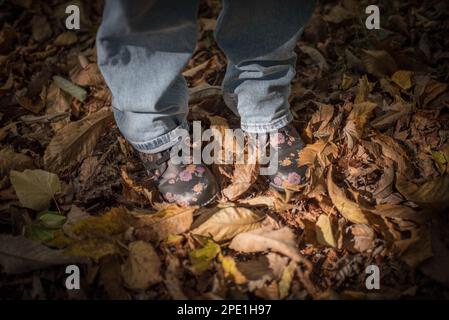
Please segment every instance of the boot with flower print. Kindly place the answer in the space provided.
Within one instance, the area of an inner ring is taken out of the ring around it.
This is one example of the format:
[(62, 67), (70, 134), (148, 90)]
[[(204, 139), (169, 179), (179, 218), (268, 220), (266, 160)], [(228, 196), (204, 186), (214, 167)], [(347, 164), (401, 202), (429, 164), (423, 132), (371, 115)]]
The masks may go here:
[(201, 164), (174, 164), (170, 159), (170, 151), (166, 150), (160, 153), (150, 154), (139, 152), (139, 155), (149, 175), (154, 178), (160, 193), (164, 200), (171, 203), (176, 203), (183, 206), (205, 205), (211, 202), (216, 196), (218, 192), (218, 185), (213, 175), (208, 168)]
[(284, 191), (287, 189), (294, 190), (298, 190), (301, 185), (305, 183), (305, 175), (307, 168), (306, 166), (298, 166), (299, 152), (303, 149), (304, 144), (297, 130), (290, 124), (276, 132), (270, 140), (277, 153), (278, 159), (278, 166), (277, 171), (275, 174), (268, 176), (271, 186), (280, 191)]

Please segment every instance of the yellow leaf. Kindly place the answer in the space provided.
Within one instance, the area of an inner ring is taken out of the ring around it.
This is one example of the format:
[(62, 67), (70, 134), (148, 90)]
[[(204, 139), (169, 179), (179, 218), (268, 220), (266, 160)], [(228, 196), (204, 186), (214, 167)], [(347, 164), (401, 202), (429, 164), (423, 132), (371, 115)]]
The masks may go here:
[(329, 216), (325, 214), (321, 214), (318, 219), (316, 223), (315, 228), (317, 239), (317, 241), (321, 244), (326, 246), (337, 247), (337, 241), (336, 239), (332, 221), (330, 217)]
[(230, 256), (224, 256), (220, 255), (220, 260), (225, 273), (225, 276), (231, 276), (233, 277), (236, 284), (240, 285), (246, 283), (247, 281), (246, 277), (237, 268), (235, 260)]
[(208, 239), (203, 247), (192, 251), (189, 254), (189, 259), (191, 264), (193, 268), (196, 272), (201, 273), (205, 271), (210, 267), (211, 263), (215, 258), (221, 251), (220, 246), (213, 241)]
[(155, 214), (142, 214), (137, 211), (133, 213), (137, 219), (134, 225), (135, 229), (135, 234), (139, 239), (147, 241), (160, 241), (165, 239), (171, 235), (176, 235), (185, 232), (189, 230), (193, 220), (193, 213), (198, 207), (194, 206), (190, 207), (182, 207), (175, 204), (170, 204), (163, 207)]
[(412, 77), (413, 73), (412, 71), (398, 70), (393, 74), (391, 78), (393, 82), (403, 89), (406, 90), (410, 89), (412, 85)]
[(288, 296), (295, 271), (297, 267), (297, 263), (293, 261), (292, 260), (286, 268), (285, 268), (281, 279), (279, 283), (279, 295), (280, 299), (282, 299)]
[(120, 207), (118, 208), (114, 208), (103, 214), (97, 216), (93, 216), (82, 220), (69, 227), (69, 231), (78, 237), (84, 238), (107, 237), (118, 234), (124, 233), (128, 228), (131, 225), (132, 219), (125, 208)]
[(92, 239), (87, 239), (76, 242), (66, 249), (65, 248), (65, 253), (70, 255), (79, 256), (89, 257), (97, 261), (104, 256), (113, 254), (118, 253), (118, 248), (113, 243), (100, 239), (94, 238), (90, 238)]
[(342, 80), (341, 83), (341, 88), (344, 90), (346, 90), (352, 87), (353, 82), (353, 78), (352, 77), (347, 75), (348, 74), (343, 74)]

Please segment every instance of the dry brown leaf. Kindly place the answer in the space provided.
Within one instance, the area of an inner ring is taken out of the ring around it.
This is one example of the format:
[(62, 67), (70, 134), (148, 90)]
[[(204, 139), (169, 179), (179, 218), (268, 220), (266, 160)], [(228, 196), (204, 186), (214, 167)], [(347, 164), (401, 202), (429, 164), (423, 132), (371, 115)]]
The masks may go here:
[(381, 78), (387, 75), (389, 76), (397, 70), (397, 66), (395, 61), (387, 51), (383, 50), (362, 50), (363, 52), (362, 60), (364, 64), (367, 71), (372, 74), (380, 78)]
[(348, 146), (351, 150), (354, 146), (354, 142), (360, 140), (363, 135), (365, 125), (377, 105), (371, 102), (363, 102), (365, 103), (354, 104), (351, 112), (348, 117), (347, 123), (343, 130), (347, 139)]
[(34, 15), (31, 21), (32, 29), (32, 36), (35, 41), (40, 42), (41, 42), (51, 37), (52, 33), (52, 29), (46, 17), (41, 15)]
[(306, 145), (303, 149), (300, 150), (299, 155), (298, 166), (308, 165), (314, 167), (319, 164), (323, 168), (328, 166), (331, 162), (332, 158), (337, 158), (338, 154), (338, 147), (334, 143), (330, 142), (326, 142), (323, 140), (317, 140), (315, 143)]
[(348, 220), (354, 223), (369, 224), (366, 212), (363, 211), (357, 203), (349, 199), (346, 195), (344, 190), (335, 184), (333, 180), (333, 167), (331, 166), (328, 172), (327, 179), (327, 187), (329, 195), (331, 199), (335, 206), (342, 215)]
[(367, 225), (363, 224), (355, 224), (350, 226), (346, 229), (345, 236), (345, 247), (349, 249), (350, 251), (355, 252), (360, 252), (362, 253), (374, 249), (375, 243), (374, 244), (375, 238), (375, 234), (372, 228)]
[(449, 206), (449, 174), (445, 174), (442, 176), (427, 181), (422, 184), (417, 184), (411, 181), (405, 176), (399, 173), (398, 172), (396, 182), (396, 187), (401, 194), (407, 199), (423, 207), (430, 207), (439, 210), (443, 210)]
[(210, 236), (216, 241), (222, 241), (231, 239), (240, 233), (260, 228), (263, 224), (265, 217), (255, 213), (251, 210), (246, 208), (230, 206), (222, 209), (217, 212), (196, 228), (192, 230), (192, 233), (197, 235)]
[(22, 153), (18, 153), (14, 152), (13, 148), (9, 147), (6, 147), (0, 150), (0, 177), (7, 176), (10, 171), (13, 170), (21, 171), (25, 169), (31, 169), (35, 167), (33, 160), (28, 156)]
[(412, 81), (413, 71), (399, 70), (393, 74), (391, 78), (394, 83), (395, 83), (404, 90), (409, 90), (412, 86)]
[(241, 252), (250, 253), (267, 251), (269, 250), (280, 253), (291, 258), (294, 261), (298, 262), (302, 260), (302, 258), (296, 246), (297, 243), (295, 235), (291, 229), (287, 227), (276, 230), (262, 228), (247, 232), (238, 234), (231, 242), (229, 247), (234, 250)]
[(134, 223), (135, 231), (134, 230), (135, 236), (139, 239), (147, 241), (161, 241), (165, 239), (169, 236), (187, 232), (191, 227), (193, 220), (193, 212), (199, 207), (182, 207), (175, 204), (167, 204), (156, 213), (152, 214), (143, 214), (138, 211), (132, 212), (137, 219), (138, 220)]
[(174, 300), (187, 300), (187, 297), (182, 290), (181, 283), (179, 279), (182, 275), (182, 271), (179, 260), (176, 256), (169, 254), (166, 257), (166, 268), (164, 278), (164, 283), (169, 293)]
[(318, 218), (315, 227), (315, 231), (318, 243), (322, 245), (336, 248), (337, 246), (336, 228), (335, 224), (332, 220), (331, 217), (326, 214), (321, 214)]
[(74, 205), (72, 205), (70, 210), (67, 214), (67, 219), (62, 228), (65, 234), (74, 239), (83, 239), (80, 236), (72, 232), (72, 227), (76, 225), (77, 223), (90, 217), (90, 215), (78, 207)]
[(316, 49), (312, 47), (303, 45), (301, 47), (300, 45), (301, 52), (302, 51), (310, 57), (319, 67), (321, 71), (326, 71), (329, 69), (329, 65), (327, 64), (326, 60), (320, 52)]
[(97, 63), (89, 63), (87, 60), (87, 65), (76, 68), (72, 71), (71, 76), (71, 80), (78, 85), (83, 86), (99, 86), (104, 84), (104, 80), (102, 76)]
[(130, 296), (128, 292), (124, 287), (123, 282), (121, 275), (121, 258), (117, 255), (108, 255), (100, 259), (99, 264), (99, 280), (104, 287), (104, 289), (109, 299), (118, 300), (129, 300)]
[(287, 267), (289, 260), (289, 258), (278, 254), (273, 252), (271, 252), (266, 255), (270, 268), (271, 269), (276, 280), (280, 280), (281, 279), (285, 269)]
[(71, 166), (76, 163), (80, 163), (85, 157), (90, 156), (96, 145), (107, 124), (113, 119), (111, 111), (107, 108), (104, 108), (78, 121), (70, 123), (56, 133), (45, 151), (44, 162), (46, 168), (53, 171), (61, 171)]
[(373, 86), (369, 81), (366, 75), (364, 75), (364, 76), (360, 78), (358, 83), (357, 88), (356, 96), (354, 102), (356, 104), (366, 102), (369, 94), (372, 90)]
[(346, 20), (352, 19), (356, 17), (354, 13), (348, 10), (347, 9), (340, 5), (334, 5), (329, 12), (329, 13), (323, 16), (323, 20), (329, 22), (337, 24), (339, 24)]
[(251, 163), (249, 164), (236, 164), (234, 169), (233, 176), (231, 184), (221, 191), (228, 200), (232, 201), (236, 200), (236, 199), (250, 188), (257, 178), (257, 167), (256, 163)]
[(149, 286), (162, 281), (162, 279), (160, 274), (161, 262), (153, 246), (147, 242), (141, 241), (131, 242), (129, 246), (129, 254), (127, 260), (122, 268), (122, 273), (126, 286), (135, 290), (146, 290)]
[(58, 46), (69, 46), (76, 43), (78, 40), (76, 33), (70, 31), (66, 31), (58, 35), (59, 36), (55, 39), (54, 44)]

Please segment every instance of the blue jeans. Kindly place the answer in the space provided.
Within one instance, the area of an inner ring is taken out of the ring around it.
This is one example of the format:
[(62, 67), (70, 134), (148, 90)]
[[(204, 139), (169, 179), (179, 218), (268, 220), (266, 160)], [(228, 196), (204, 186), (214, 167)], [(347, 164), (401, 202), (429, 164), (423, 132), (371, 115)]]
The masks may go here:
[[(185, 79), (180, 74), (195, 49), (197, 30), (196, 23), (198, 0), (106, 0), (103, 19), (97, 35), (97, 46), (99, 67), (113, 95), (113, 111), (118, 126), (124, 137), (140, 152), (153, 153), (168, 149), (179, 141), (181, 129), (187, 129), (188, 95)], [(229, 59), (223, 85), (223, 94), (226, 104), (241, 117), (241, 126), (244, 131), (255, 133), (263, 133), (277, 130), (288, 124), (292, 119), (288, 101), (291, 81), (295, 74), (296, 55), (294, 50), (297, 40), (314, 8), (314, 0), (223, 0), (223, 9), (218, 19), (215, 34), (217, 42)]]

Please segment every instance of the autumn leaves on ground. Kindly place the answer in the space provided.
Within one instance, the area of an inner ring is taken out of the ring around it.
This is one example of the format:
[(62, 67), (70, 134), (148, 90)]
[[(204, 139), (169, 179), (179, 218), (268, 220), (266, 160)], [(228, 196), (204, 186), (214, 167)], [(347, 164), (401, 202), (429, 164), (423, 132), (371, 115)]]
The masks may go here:
[[(348, 0), (339, 2), (321, 1), (297, 47), (297, 76), (293, 82), (291, 102), (296, 125), (307, 144), (301, 155), (301, 163), (308, 166), (307, 182), (301, 190), (281, 194), (269, 188), (254, 166), (217, 165), (212, 168), (221, 183), (222, 192), (218, 200), (205, 207), (179, 207), (162, 203), (132, 149), (119, 134), (110, 112), (111, 96), (96, 66), (95, 35), (101, 13), (101, 2), (82, 2), (82, 31), (70, 32), (63, 27), (65, 3), (57, 0), (44, 2), (14, 0), (3, 2), (0, 12), (0, 297), (21, 299), (90, 298), (136, 299), (233, 298), (290, 299), (449, 297), (449, 244), (447, 207), (449, 203), (449, 133), (448, 52), (449, 6), (441, 1), (380, 1), (382, 30), (368, 31), (364, 25), (366, 3)], [(190, 88), (190, 120), (201, 120), (203, 125), (218, 130), (238, 127), (238, 119), (224, 107), (219, 88), (226, 64), (225, 58), (214, 42), (212, 33), (220, 5), (219, 1), (205, 0), (200, 4), (198, 46), (184, 73)], [(80, 265), (82, 290), (67, 291), (65, 287), (65, 265)], [(365, 267), (374, 263), (380, 267), (381, 290), (369, 292), (365, 287)]]

